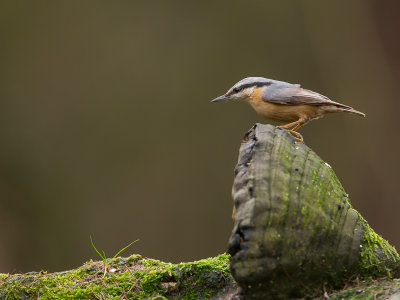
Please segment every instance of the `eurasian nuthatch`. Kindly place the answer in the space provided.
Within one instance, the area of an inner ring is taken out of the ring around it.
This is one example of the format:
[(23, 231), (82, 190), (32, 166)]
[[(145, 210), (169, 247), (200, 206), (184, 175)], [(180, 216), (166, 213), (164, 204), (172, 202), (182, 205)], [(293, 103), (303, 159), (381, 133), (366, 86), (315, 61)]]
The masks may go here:
[(269, 79), (261, 77), (249, 77), (241, 80), (228, 90), (227, 93), (211, 101), (214, 102), (225, 100), (243, 100), (249, 103), (255, 110), (260, 115), (270, 120), (285, 123), (290, 122), (286, 125), (278, 126), (289, 131), (300, 142), (304, 142), (301, 134), (296, 131), (302, 126), (312, 120), (317, 119), (328, 113), (347, 112), (363, 116), (366, 114), (356, 110), (351, 107), (331, 100), (327, 97), (313, 91), (301, 88), (299, 84), (291, 84), (286, 82)]

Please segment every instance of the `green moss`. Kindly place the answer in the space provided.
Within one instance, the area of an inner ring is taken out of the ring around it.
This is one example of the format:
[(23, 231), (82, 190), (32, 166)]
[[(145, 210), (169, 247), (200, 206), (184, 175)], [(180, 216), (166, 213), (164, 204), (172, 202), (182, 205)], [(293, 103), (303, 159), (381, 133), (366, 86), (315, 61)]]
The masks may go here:
[(217, 257), (205, 259), (195, 262), (175, 264), (167, 263), (152, 259), (144, 259), (137, 255), (133, 255), (127, 258), (108, 259), (109, 268), (107, 273), (104, 277), (104, 263), (91, 261), (76, 270), (58, 273), (48, 274), (44, 272), (40, 273), (20, 275), (10, 275), (2, 274), (0, 278), (0, 299), (30, 298), (51, 299), (97, 299), (101, 298), (116, 299), (123, 297), (130, 299), (140, 299), (144, 298), (161, 299), (172, 298), (189, 299), (208, 298), (213, 296), (224, 287), (232, 287), (234, 283), (229, 271), (229, 255), (223, 254)]
[[(345, 201), (349, 207), (349, 209), (357, 214), (358, 218), (357, 222), (359, 226), (363, 231), (360, 247), (360, 257), (359, 264), (360, 274), (365, 277), (366, 276), (378, 277), (385, 276), (391, 277), (394, 271), (398, 277), (400, 275), (398, 271), (400, 259), (399, 255), (394, 247), (392, 246), (372, 229), (367, 222), (357, 211), (353, 209), (348, 198), (346, 196)], [(337, 177), (331, 168), (330, 170), (330, 177), (337, 187), (340, 187), (339, 191), (345, 193)]]
[(387, 275), (389, 278), (393, 275), (399, 276), (399, 267), (398, 265), (400, 261), (399, 255), (394, 247), (390, 245), (387, 241), (373, 231), (365, 220), (359, 214), (359, 222), (364, 230), (364, 233), (362, 241), (360, 255), (361, 259), (359, 265), (362, 273), (371, 276)]

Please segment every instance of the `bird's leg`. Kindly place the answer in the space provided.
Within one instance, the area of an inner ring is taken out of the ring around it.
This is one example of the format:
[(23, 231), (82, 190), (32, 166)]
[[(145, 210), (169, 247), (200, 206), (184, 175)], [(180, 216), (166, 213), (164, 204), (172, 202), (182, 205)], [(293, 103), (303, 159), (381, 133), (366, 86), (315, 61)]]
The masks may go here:
[(303, 138), (301, 134), (296, 131), (298, 129), (309, 121), (309, 117), (301, 117), (299, 120), (285, 125), (279, 126), (276, 127), (282, 128), (288, 131), (295, 137), (296, 141), (301, 142), (303, 142)]
[(304, 140), (301, 134), (299, 132), (295, 131), (300, 128), (303, 124), (300, 123), (298, 124), (290, 130), (288, 130), (295, 138), (296, 141), (299, 142), (303, 143), (304, 141)]
[(286, 130), (290, 130), (291, 127), (295, 127), (298, 126), (300, 120), (284, 125), (277, 126), (278, 128), (282, 128)]
[(297, 122), (297, 125), (292, 128), (291, 130), (293, 131), (297, 131), (300, 127), (304, 125), (310, 121), (310, 118), (308, 117), (304, 117), (300, 118)]
[(300, 123), (298, 124), (290, 130), (292, 130), (292, 131), (296, 132), (296, 130), (298, 130), (303, 124)]

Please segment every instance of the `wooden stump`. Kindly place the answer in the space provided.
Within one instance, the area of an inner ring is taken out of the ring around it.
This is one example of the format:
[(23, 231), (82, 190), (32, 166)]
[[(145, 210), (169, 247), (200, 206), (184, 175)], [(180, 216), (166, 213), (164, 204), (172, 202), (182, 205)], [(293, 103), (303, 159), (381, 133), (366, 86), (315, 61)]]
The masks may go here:
[(242, 293), (246, 299), (287, 299), (291, 297), (309, 297), (320, 295), (324, 288), (337, 288), (344, 285), (344, 280), (359, 277), (399, 276), (400, 272), (399, 256), (395, 249), (371, 229), (359, 213), (352, 208), (347, 194), (344, 190), (331, 167), (306, 145), (298, 142), (285, 130), (269, 125), (256, 124), (246, 135), (240, 149), (239, 161), (236, 167), (233, 189), (234, 211), (233, 210), (234, 228), (229, 241), (229, 252), (232, 256), (230, 269), (232, 274), (242, 289)]

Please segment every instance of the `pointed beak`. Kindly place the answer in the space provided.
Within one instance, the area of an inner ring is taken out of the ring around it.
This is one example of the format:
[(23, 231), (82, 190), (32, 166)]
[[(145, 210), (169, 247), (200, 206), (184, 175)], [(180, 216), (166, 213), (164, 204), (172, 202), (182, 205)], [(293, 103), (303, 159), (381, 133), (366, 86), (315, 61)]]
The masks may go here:
[(217, 102), (219, 101), (231, 99), (227, 96), (225, 95), (221, 95), (223, 96), (220, 96), (210, 101), (213, 102)]

